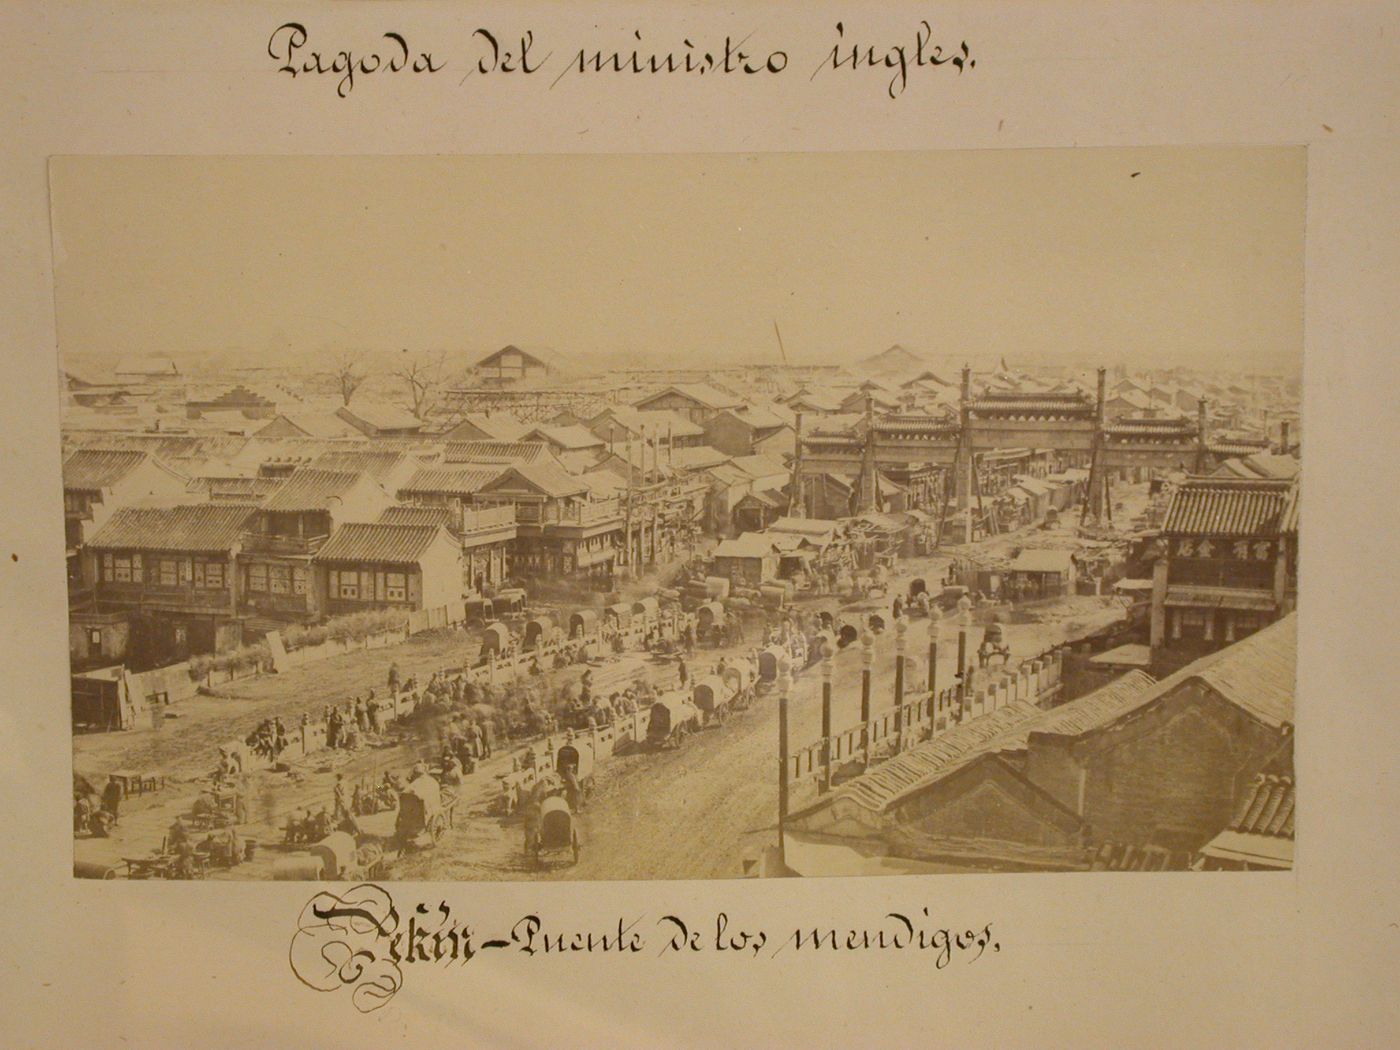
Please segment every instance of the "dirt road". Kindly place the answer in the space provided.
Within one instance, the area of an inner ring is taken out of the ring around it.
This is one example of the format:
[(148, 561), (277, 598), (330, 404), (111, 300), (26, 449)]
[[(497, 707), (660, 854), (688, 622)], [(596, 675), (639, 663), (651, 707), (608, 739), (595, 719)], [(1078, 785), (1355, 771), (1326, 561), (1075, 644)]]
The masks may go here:
[[(477, 814), (464, 827), (449, 833), (435, 850), (404, 859), (391, 872), (395, 879), (483, 880), (532, 878), (605, 880), (726, 878), (740, 876), (745, 846), (757, 840), (753, 832), (775, 825), (777, 790), (777, 699), (770, 694), (723, 726), (690, 736), (677, 750), (613, 758), (601, 767), (596, 794), (579, 817), (584, 846), (578, 866), (550, 857), (541, 871), (528, 869), (522, 852), (523, 834), (519, 824)], [(1122, 617), (1121, 607), (1095, 599), (1074, 599), (1050, 622), (1007, 626), (1007, 638), (1015, 658), (1029, 657), (1054, 644), (1083, 635)], [(795, 680), (789, 708), (790, 737), (794, 750), (820, 735), (821, 674), (814, 666)], [(835, 656), (833, 682), (833, 728), (840, 730), (859, 722), (861, 661), (858, 645)], [(872, 711), (876, 713), (894, 704), (894, 639), (888, 631), (877, 643), (872, 685)], [(951, 684), (956, 665), (956, 627), (945, 621), (938, 671), (939, 683)], [(908, 634), (909, 652), (926, 651), (927, 635), (923, 620), (914, 620)], [(793, 785), (792, 806), (816, 797), (814, 783)]]

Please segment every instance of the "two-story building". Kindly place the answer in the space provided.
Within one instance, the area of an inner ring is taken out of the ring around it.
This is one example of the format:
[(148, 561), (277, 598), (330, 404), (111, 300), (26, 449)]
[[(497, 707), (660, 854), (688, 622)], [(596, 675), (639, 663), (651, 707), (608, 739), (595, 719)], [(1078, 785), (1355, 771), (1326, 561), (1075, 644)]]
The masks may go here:
[(240, 564), (242, 607), (250, 634), (264, 633), (290, 623), (312, 623), (327, 615), (313, 581), (312, 559), (330, 535), (342, 524), (372, 522), (393, 502), (388, 493), (367, 474), (305, 467), (294, 471), (251, 517), (242, 540)]
[(442, 606), (463, 599), (460, 543), (441, 524), (397, 524), (377, 522), (340, 525), (313, 557), (319, 595), (328, 616), (342, 616), (371, 609), (398, 608), (411, 611)]
[(1190, 477), (1173, 491), (1162, 526), (1159, 556), (1154, 566), (1150, 643), (1154, 649), (1164, 647), (1190, 653), (1210, 651), (1249, 635), (1292, 611), (1296, 601), (1297, 479)]
[(503, 585), (511, 570), (510, 549), (516, 537), (514, 506), (505, 505), (475, 509), (461, 503), (450, 504), (394, 506), (384, 511), (378, 522), (387, 524), (442, 525), (460, 544), (462, 567), (462, 593), (468, 597), (479, 597)]
[(85, 448), (74, 451), (63, 463), (65, 527), (70, 605), (81, 607), (90, 601), (93, 578), (85, 573), (81, 553), (86, 543), (120, 507), (137, 504), (177, 503), (187, 498), (185, 478), (149, 452), (130, 449)]
[(564, 470), (543, 463), (521, 464), (508, 467), (476, 495), (481, 508), (513, 506), (517, 533), (511, 558), (516, 575), (559, 578), (577, 573), (602, 576), (609, 575), (623, 545), (624, 513), (619, 500), (591, 500), (589, 485)]
[(671, 386), (647, 395), (634, 402), (634, 407), (644, 410), (670, 410), (702, 426), (721, 411), (739, 409), (743, 404), (740, 398), (722, 392), (709, 384), (701, 383), (685, 383)]
[(129, 507), (118, 510), (89, 541), (84, 555), (90, 564), (96, 614), (122, 614), (126, 625), (125, 645), (112, 645), (102, 654), (112, 659), (124, 659), (134, 669), (163, 665), (197, 654), (223, 651), (241, 645), (237, 560), (247, 523), (256, 508), (250, 505), (202, 503), (170, 507)]

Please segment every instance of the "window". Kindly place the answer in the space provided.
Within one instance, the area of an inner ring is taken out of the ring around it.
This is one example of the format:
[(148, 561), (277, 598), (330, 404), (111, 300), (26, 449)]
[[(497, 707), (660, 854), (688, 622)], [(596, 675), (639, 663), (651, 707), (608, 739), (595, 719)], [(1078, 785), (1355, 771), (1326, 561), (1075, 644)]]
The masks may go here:
[(196, 562), (193, 567), (194, 571), (194, 585), (198, 588), (205, 588), (205, 562)]
[(172, 587), (177, 585), (177, 563), (173, 560), (166, 559), (160, 562), (160, 577), (159, 581), (161, 586), (168, 586)]
[(406, 584), (406, 574), (390, 572), (386, 574), (386, 599), (392, 601), (407, 601)]
[(268, 567), (269, 590), (274, 594), (288, 594), (290, 590), (290, 566), (275, 564)]
[(292, 569), (292, 593), (298, 595), (305, 595), (307, 592), (308, 578), (308, 571), (306, 567), (302, 566), (294, 566)]
[(131, 576), (132, 582), (139, 583), (143, 582), (143, 576), (142, 555), (134, 552), (131, 556)]
[(89, 629), (89, 643), (90, 647), (100, 649), (102, 641), (102, 635), (100, 629)]
[(354, 572), (343, 571), (338, 574), (339, 578), (338, 596), (343, 599), (359, 599), (358, 575)]
[(113, 560), (112, 554), (105, 552), (102, 556), (102, 577), (105, 582), (112, 582), (114, 577)]
[(186, 558), (178, 561), (179, 571), (179, 582), (183, 585), (190, 585), (193, 574), (192, 563), (191, 559)]
[(264, 592), (268, 589), (267, 568), (265, 564), (255, 563), (248, 566), (248, 587), (250, 591)]
[(204, 587), (211, 589), (222, 589), (224, 585), (224, 568), (222, 564), (217, 562), (210, 562), (204, 564)]
[(129, 556), (122, 555), (114, 557), (114, 568), (115, 580), (118, 582), (131, 582), (131, 561)]

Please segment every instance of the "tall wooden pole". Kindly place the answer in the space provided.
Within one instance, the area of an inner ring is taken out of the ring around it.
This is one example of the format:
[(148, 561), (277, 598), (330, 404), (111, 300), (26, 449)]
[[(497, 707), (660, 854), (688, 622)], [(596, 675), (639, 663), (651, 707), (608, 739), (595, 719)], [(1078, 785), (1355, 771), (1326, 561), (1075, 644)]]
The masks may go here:
[(940, 638), (940, 624), (937, 607), (932, 607), (929, 614), (928, 629), (928, 682), (929, 704), (929, 718), (931, 724), (936, 716), (937, 694), (937, 651)]
[(896, 753), (902, 750), (903, 742), (902, 710), (903, 706), (906, 639), (908, 624), (906, 618), (901, 617), (896, 620), (895, 704), (895, 723), (894, 728)]
[(777, 685), (779, 694), (779, 748), (778, 843), (778, 858), (781, 866), (785, 867), (785, 833), (789, 802), (789, 753), (788, 730), (788, 703), (791, 680), (789, 670), (785, 667), (780, 669)]
[(869, 756), (869, 725), (871, 714), (872, 671), (874, 655), (873, 645), (874, 641), (873, 635), (868, 629), (861, 635), (862, 655), (862, 680), (860, 716), (862, 725), (861, 745), (864, 759), (868, 764)]
[(831, 789), (832, 775), (832, 751), (831, 740), (832, 724), (831, 719), (832, 705), (833, 651), (829, 643), (823, 642), (821, 655), (822, 675), (822, 765), (823, 769), (821, 789), (824, 793)]

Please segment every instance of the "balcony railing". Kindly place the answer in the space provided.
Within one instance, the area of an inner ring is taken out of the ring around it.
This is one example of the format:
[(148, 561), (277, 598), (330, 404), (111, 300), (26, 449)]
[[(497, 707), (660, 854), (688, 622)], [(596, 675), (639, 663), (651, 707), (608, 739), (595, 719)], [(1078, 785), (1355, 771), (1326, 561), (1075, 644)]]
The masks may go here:
[(463, 511), (462, 528), (464, 533), (488, 531), (515, 525), (517, 518), (516, 509), (512, 504), (475, 510)]
[(290, 536), (249, 531), (242, 534), (242, 545), (245, 553), (296, 556), (309, 556), (317, 553), (327, 538), (323, 535), (310, 537)]

